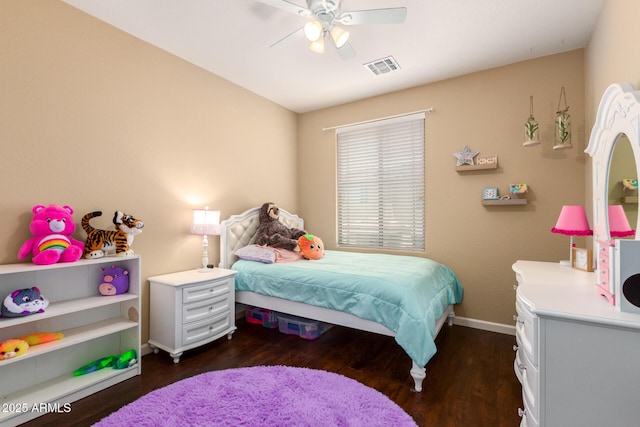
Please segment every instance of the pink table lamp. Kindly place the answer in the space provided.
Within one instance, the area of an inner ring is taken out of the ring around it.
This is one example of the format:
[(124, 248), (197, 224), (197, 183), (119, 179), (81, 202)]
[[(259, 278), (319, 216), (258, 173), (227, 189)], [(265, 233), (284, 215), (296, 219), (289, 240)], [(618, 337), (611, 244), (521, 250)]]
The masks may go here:
[(612, 237), (626, 237), (635, 235), (635, 230), (631, 229), (630, 225), (627, 218), (622, 205), (608, 205), (608, 216), (610, 235)]
[(593, 234), (593, 231), (590, 229), (584, 206), (565, 205), (563, 206), (555, 226), (551, 231), (558, 234), (562, 234), (570, 236), (569, 261), (564, 260), (559, 262), (563, 266), (572, 266), (572, 249), (574, 245), (573, 240), (573, 236), (588, 236)]

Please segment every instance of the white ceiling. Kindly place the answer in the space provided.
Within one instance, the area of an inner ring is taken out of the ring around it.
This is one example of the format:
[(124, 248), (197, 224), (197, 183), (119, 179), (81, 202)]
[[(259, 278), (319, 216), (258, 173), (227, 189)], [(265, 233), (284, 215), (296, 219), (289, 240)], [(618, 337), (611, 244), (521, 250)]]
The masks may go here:
[[(311, 52), (302, 33), (270, 48), (272, 44), (303, 26), (307, 19), (253, 0), (62, 0), (93, 16), (291, 110), (302, 113), (491, 68), (586, 46), (605, 0), (342, 0), (341, 11), (403, 7), (407, 7), (407, 18), (404, 24), (361, 25), (348, 27), (351, 45), (358, 53), (353, 59), (341, 60), (333, 45), (328, 44), (324, 56)], [(392, 55), (402, 68), (398, 72), (374, 76), (362, 64)], [(305, 0), (289, 1), (306, 7)]]

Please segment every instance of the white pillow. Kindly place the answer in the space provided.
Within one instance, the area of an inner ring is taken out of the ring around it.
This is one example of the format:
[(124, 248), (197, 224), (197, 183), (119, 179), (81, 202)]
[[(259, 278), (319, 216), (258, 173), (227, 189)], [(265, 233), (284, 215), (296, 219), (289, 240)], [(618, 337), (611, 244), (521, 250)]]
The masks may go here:
[(256, 245), (249, 245), (239, 249), (235, 251), (235, 255), (239, 258), (244, 260), (261, 262), (269, 264), (276, 262), (277, 253), (272, 249), (267, 247)]

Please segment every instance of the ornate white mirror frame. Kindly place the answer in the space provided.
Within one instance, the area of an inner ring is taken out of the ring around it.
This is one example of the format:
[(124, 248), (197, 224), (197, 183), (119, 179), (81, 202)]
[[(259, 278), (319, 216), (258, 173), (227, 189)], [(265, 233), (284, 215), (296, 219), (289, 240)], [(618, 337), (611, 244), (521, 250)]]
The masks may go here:
[[(620, 277), (616, 278), (616, 271), (620, 271), (620, 266), (616, 264), (615, 250), (616, 245), (610, 234), (608, 216), (608, 190), (610, 166), (615, 145), (620, 135), (625, 134), (631, 144), (635, 160), (636, 171), (640, 171), (640, 93), (632, 84), (626, 83), (610, 85), (604, 93), (598, 108), (595, 124), (592, 130), (588, 146), (585, 152), (592, 157), (594, 243), (597, 255), (597, 279), (600, 293), (619, 308), (619, 303), (615, 296), (620, 293), (616, 286), (620, 281)], [(637, 231), (640, 224), (640, 217), (635, 227)], [(634, 240), (638, 241), (638, 234)], [(640, 270), (640, 261), (637, 268)]]

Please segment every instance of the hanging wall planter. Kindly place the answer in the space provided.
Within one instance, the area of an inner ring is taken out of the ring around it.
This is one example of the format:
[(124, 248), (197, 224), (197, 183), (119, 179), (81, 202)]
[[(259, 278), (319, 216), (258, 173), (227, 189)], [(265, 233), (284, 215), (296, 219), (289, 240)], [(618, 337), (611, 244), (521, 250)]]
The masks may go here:
[(539, 124), (535, 119), (533, 115), (533, 96), (530, 96), (530, 115), (524, 126), (525, 132), (525, 141), (523, 144), (523, 146), (527, 147), (541, 144), (540, 143), (539, 134)]
[[(572, 148), (571, 139), (571, 117), (568, 111), (569, 107), (567, 106), (564, 86), (562, 87), (557, 111), (555, 115), (555, 144), (553, 147), (554, 150), (563, 150)], [(564, 98), (564, 109), (560, 110), (560, 104)]]

